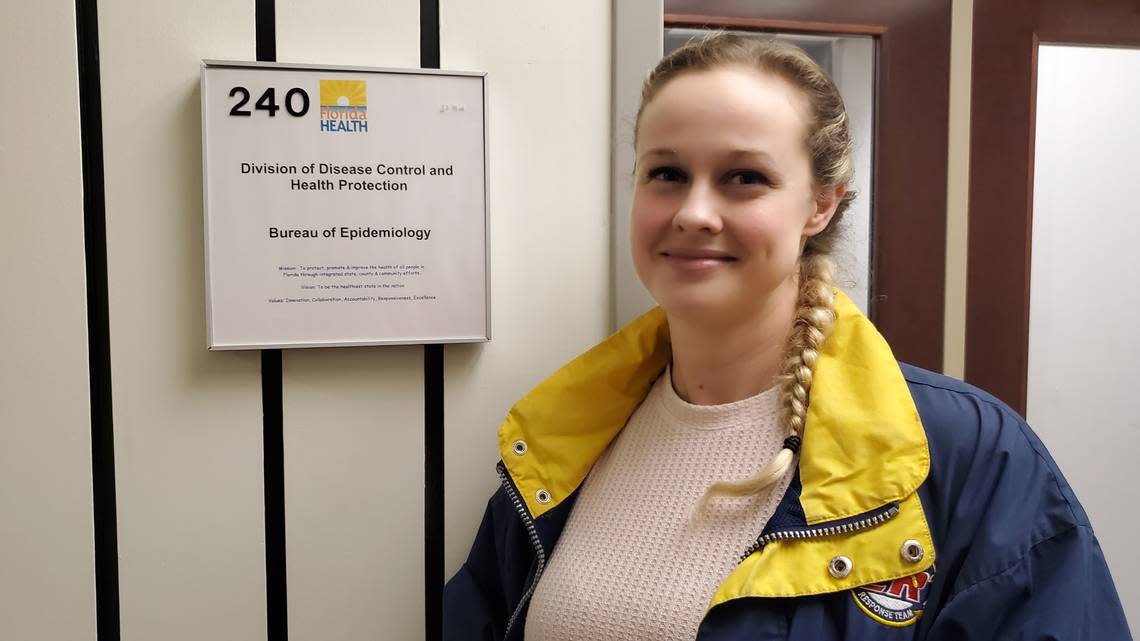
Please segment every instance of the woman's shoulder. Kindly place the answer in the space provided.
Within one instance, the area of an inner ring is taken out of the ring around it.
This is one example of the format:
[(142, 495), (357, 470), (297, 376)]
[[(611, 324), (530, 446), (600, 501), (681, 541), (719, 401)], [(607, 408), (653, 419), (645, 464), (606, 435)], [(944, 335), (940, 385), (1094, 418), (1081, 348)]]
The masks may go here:
[(929, 475), (918, 491), (937, 551), (937, 579), (928, 602), (936, 626), (941, 622), (945, 630), (974, 630), (982, 639), (994, 634), (1005, 639), (1015, 629), (1026, 635), (1027, 630), (1052, 631), (1059, 638), (1088, 638), (1090, 628), (1094, 638), (1128, 638), (1126, 624), (1106, 565), (1086, 513), (1044, 444), (1020, 415), (993, 395), (966, 383), (912, 366), (900, 365), (926, 433), (930, 459)]
[(983, 390), (964, 382), (910, 365), (900, 364), (926, 433), (931, 462), (925, 493), (936, 520), (942, 520), (941, 527), (950, 528), (955, 518), (965, 517), (971, 529), (1004, 533), (997, 538), (1017, 541), (1017, 546), (1031, 545), (1077, 526), (1090, 527), (1087, 516), (1058, 466), (1044, 444), (1022, 417), (1005, 403)]
[(955, 412), (962, 403), (970, 405), (982, 404), (1001, 414), (1015, 419), (1019, 416), (1006, 404), (989, 393), (964, 381), (912, 365), (900, 361), (899, 366), (917, 404), (920, 400), (937, 405), (927, 409)]
[(961, 468), (982, 465), (986, 467), (1011, 468), (1057, 484), (1067, 499), (1073, 499), (1062, 474), (1046, 447), (1022, 416), (1002, 401), (984, 390), (959, 380), (904, 363), (899, 364), (926, 433), (933, 467), (948, 470), (966, 471)]
[(1050, 467), (1056, 468), (1045, 447), (1023, 418), (1004, 402), (984, 390), (957, 379), (900, 362), (900, 368), (907, 384), (932, 448), (975, 451), (980, 447), (991, 451), (1006, 450), (1013, 455), (1049, 458)]

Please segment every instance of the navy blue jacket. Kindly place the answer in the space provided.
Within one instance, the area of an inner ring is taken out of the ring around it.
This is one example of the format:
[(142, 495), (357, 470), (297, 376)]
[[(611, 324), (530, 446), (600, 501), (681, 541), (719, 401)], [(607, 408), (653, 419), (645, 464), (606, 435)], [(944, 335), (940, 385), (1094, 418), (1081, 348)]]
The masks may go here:
[[(839, 320), (818, 362), (801, 457), (782, 502), (737, 569), (713, 596), (697, 635), (700, 641), (921, 639), (931, 641), (1025, 640), (1108, 641), (1131, 639), (1119, 599), (1088, 517), (1044, 446), (1016, 413), (988, 394), (956, 380), (895, 362), (878, 334), (844, 298), (839, 305)], [(515, 406), (500, 431), (500, 487), (490, 501), (467, 561), (445, 587), (444, 638), (450, 641), (521, 641), (529, 598), (572, 509), (578, 486), (595, 458), (621, 427), (668, 359), (667, 330), (659, 313), (651, 313), (556, 373)], [(566, 431), (588, 420), (606, 426), (588, 429), (580, 444), (567, 445)], [(830, 559), (847, 554), (850, 576), (834, 573)], [(558, 447), (542, 449), (550, 422), (559, 436)]]

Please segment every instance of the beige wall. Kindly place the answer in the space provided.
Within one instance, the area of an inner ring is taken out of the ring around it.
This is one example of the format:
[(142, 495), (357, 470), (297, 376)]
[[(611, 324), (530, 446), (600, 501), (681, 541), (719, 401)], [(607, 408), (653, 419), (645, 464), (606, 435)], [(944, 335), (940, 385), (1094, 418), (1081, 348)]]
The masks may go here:
[(0, 333), (4, 345), (0, 362), (0, 639), (95, 639), (91, 458), (83, 220), (74, 2), (0, 3), (0, 55), (5, 61), (0, 98), (0, 206), (3, 224), (0, 240)]
[[(99, 6), (113, 406), (116, 454), (121, 632), (124, 639), (264, 639), (267, 628), (260, 358), (257, 352), (208, 352), (205, 348), (199, 69), (202, 58), (251, 60), (255, 42), (253, 6), (208, 0), (181, 6), (126, 0)], [(567, 9), (502, 1), (473, 5), (445, 0), (440, 8), (443, 67), (487, 72), (494, 343), (446, 348), (448, 573), (466, 551), (484, 503), (494, 487), (494, 431), (509, 404), (545, 373), (603, 337), (608, 321), (610, 2), (598, 0)], [(1, 370), (0, 488), (0, 568), (0, 638), (93, 639), (95, 631), (90, 430), (75, 25), (72, 4), (5, 5), (0, 17), (8, 58), (36, 61), (10, 68), (0, 114), (6, 234), (0, 236), (0, 276), (6, 301), (0, 321), (8, 346)], [(419, 638), (424, 634), (423, 349), (416, 347), (290, 350), (283, 357), (288, 613), (291, 636), (310, 639)], [(419, 2), (338, 2), (335, 12), (319, 2), (280, 0), (275, 4), (279, 60), (415, 68), (419, 62)]]
[[(264, 638), (265, 595), (259, 361), (256, 353), (204, 351), (198, 62), (202, 58), (250, 59), (254, 41), (252, 7), (207, 3), (157, 8), (138, 2), (109, 4), (101, 13), (106, 155), (116, 432), (120, 455), (120, 533), (123, 639)], [(494, 430), (508, 405), (545, 372), (601, 338), (605, 332), (608, 220), (609, 3), (599, 0), (567, 12), (542, 5), (441, 3), (442, 66), (488, 72), (493, 344), (447, 347), (447, 496), (450, 572), (467, 546), (493, 483)], [(283, 360), (289, 630), (299, 639), (415, 638), (423, 635), (423, 380), (421, 347), (287, 350)], [(278, 60), (414, 68), (419, 62), (418, 2), (338, 3), (335, 13), (317, 2), (277, 2)]]
[(205, 349), (199, 74), (201, 57), (248, 59), (254, 55), (254, 6), (216, 0), (179, 4), (124, 0), (98, 6), (105, 170), (109, 297), (118, 519), (121, 632), (123, 641), (264, 638), (266, 628), (260, 382), (257, 352), (208, 353)]
[(943, 373), (959, 378), (964, 377), (966, 300), (970, 119), (971, 72), (973, 17), (973, 0), (952, 0), (949, 137), (948, 168), (947, 231), (945, 298), (944, 354)]

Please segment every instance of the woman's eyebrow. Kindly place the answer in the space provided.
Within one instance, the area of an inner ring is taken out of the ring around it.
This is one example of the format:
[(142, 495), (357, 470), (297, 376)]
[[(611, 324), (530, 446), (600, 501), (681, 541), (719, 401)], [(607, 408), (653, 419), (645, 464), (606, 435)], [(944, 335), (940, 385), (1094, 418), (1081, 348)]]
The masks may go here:
[[(770, 161), (774, 158), (766, 151), (761, 149), (747, 148), (740, 148), (729, 151), (726, 155), (733, 158), (745, 156), (750, 157), (754, 157), (766, 161)], [(661, 156), (675, 156), (679, 154), (675, 149), (662, 147), (648, 150), (641, 154), (641, 157), (658, 155)]]
[(736, 149), (729, 153), (729, 156), (733, 158), (744, 157), (754, 158), (767, 163), (771, 163), (773, 159), (772, 155), (765, 151), (760, 149)]
[[(770, 172), (775, 170), (775, 159), (773, 155), (763, 149), (751, 148), (737, 148), (729, 151), (721, 157), (733, 162), (738, 162), (745, 160), (763, 165), (766, 170)], [(672, 148), (659, 147), (645, 151), (635, 159), (635, 167), (641, 164), (648, 158), (652, 157), (675, 158), (680, 156), (679, 152)], [(773, 174), (772, 178), (777, 177)]]

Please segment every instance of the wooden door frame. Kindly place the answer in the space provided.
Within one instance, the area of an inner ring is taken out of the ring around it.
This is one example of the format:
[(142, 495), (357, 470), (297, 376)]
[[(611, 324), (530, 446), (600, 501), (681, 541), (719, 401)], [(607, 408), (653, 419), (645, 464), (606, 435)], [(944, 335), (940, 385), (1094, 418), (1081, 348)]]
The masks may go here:
[(743, 0), (665, 0), (666, 27), (707, 27), (772, 32), (871, 36), (876, 37), (874, 141), (872, 155), (870, 315), (900, 360), (940, 372), (943, 366), (951, 12), (951, 0), (914, 0), (905, 3), (888, 0), (843, 1), (803, 3), (796, 0), (768, 0), (762, 4)]
[(968, 279), (965, 372), (967, 380), (992, 392), (1024, 416), (1026, 407), (1029, 337), (1029, 310), (1031, 258), (1037, 55), (1039, 43), (1056, 43), (1140, 47), (1140, 9), (1134, 0), (1100, 0), (1095, 3), (1076, 3), (1069, 0), (975, 0), (972, 85)]

